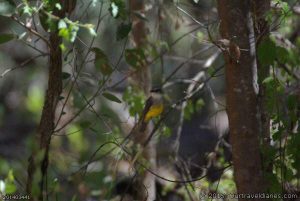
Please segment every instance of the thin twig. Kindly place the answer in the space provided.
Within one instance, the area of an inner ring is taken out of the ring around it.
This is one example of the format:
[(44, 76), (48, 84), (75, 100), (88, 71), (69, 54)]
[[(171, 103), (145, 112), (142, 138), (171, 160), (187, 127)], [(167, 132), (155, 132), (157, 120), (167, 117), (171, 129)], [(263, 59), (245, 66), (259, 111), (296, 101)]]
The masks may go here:
[(37, 55), (24, 61), (19, 65), (15, 67), (7, 69), (0, 75), (0, 78), (3, 78), (6, 74), (10, 72), (18, 69), (21, 68), (25, 67), (27, 64), (40, 57), (48, 56), (49, 55), (48, 53), (44, 53), (44, 54)]
[(300, 80), (300, 76), (295, 73), (294, 73), (290, 70), (286, 64), (282, 63), (277, 60), (277, 64), (278, 63), (280, 68), (281, 68), (296, 80), (299, 81)]
[(31, 33), (35, 35), (39, 38), (43, 40), (47, 45), (49, 47), (50, 47), (50, 43), (49, 42), (46, 38), (36, 31), (35, 30), (28, 27), (16, 17), (15, 16), (11, 16), (12, 21), (13, 20), (26, 29)]

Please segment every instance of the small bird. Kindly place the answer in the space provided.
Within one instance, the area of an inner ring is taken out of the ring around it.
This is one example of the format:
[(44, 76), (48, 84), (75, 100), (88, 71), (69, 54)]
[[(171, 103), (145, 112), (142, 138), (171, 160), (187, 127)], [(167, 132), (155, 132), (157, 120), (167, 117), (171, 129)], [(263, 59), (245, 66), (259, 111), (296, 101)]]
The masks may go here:
[[(139, 134), (144, 133), (150, 120), (161, 115), (164, 109), (162, 92), (161, 88), (155, 88), (150, 91), (150, 96), (146, 101), (145, 106), (140, 119), (136, 127)], [(134, 167), (133, 166), (135, 162), (142, 153), (143, 153), (144, 147), (142, 147), (135, 155), (130, 163), (130, 167)], [(141, 142), (141, 138), (140, 140), (141, 135), (135, 139), (137, 142)], [(142, 139), (142, 144), (148, 140), (149, 139)], [(145, 136), (148, 138), (146, 135), (142, 135), (145, 137)]]
[(145, 106), (141, 116), (140, 123), (140, 132), (144, 132), (145, 131), (149, 121), (153, 118), (160, 116), (164, 109), (163, 101), (162, 92), (161, 88), (155, 88), (150, 91), (150, 96), (147, 100), (145, 104)]
[(229, 56), (231, 61), (236, 61), (234, 62), (239, 63), (239, 61), (241, 54), (239, 46), (232, 40), (224, 39), (219, 39), (216, 44), (222, 51), (228, 53)]

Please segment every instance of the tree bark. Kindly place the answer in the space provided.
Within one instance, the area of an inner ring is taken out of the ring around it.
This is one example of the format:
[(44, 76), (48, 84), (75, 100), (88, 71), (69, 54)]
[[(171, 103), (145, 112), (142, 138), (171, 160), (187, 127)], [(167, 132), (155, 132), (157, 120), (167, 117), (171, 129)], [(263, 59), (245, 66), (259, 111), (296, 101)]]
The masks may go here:
[[(31, 194), (31, 190), (33, 183), (33, 179), (35, 172), (36, 168), (40, 167), (41, 174), (41, 178), (39, 182), (40, 187), (40, 191), (39, 200), (43, 200), (45, 188), (46, 177), (48, 166), (49, 154), (49, 150), (50, 146), (51, 136), (54, 130), (55, 113), (58, 100), (62, 90), (62, 78), (61, 76), (62, 68), (61, 51), (59, 45), (61, 43), (61, 39), (58, 37), (57, 33), (51, 33), (50, 36), (50, 41), (49, 39), (51, 45), (49, 53), (50, 53), (49, 62), (49, 71), (48, 88), (46, 92), (45, 100), (42, 112), (41, 118), (36, 137), (36, 143), (38, 144), (29, 160), (28, 171), (27, 189), (27, 193)], [(41, 160), (36, 158), (39, 153), (43, 153), (43, 156)]]
[[(228, 51), (224, 51), (224, 55), (226, 64), (226, 96), (227, 110), (229, 121), (230, 135), (230, 139), (232, 146), (233, 156), (234, 176), (238, 193), (261, 193), (265, 192), (265, 188), (263, 176), (262, 160), (260, 150), (260, 136), (262, 132), (262, 127), (258, 102), (259, 88), (257, 78), (257, 66), (256, 57), (255, 36), (251, 11), (251, 0), (218, 0), (218, 11), (221, 22), (220, 27), (220, 32), (223, 39), (228, 39), (231, 44), (235, 44), (242, 50), (238, 61), (232, 58), (235, 53), (230, 47)], [(249, 198), (245, 197), (239, 200), (254, 200)], [(258, 201), (263, 199), (254, 199)]]
[[(31, 197), (31, 200), (36, 200), (36, 195), (32, 195), (32, 191), (33, 185), (39, 184), (39, 191), (38, 200), (43, 201), (47, 195), (47, 174), (49, 159), (49, 153), (51, 138), (55, 128), (55, 115), (59, 98), (62, 92), (62, 68), (63, 64), (62, 59), (62, 52), (60, 46), (62, 42), (61, 38), (58, 34), (58, 30), (51, 32), (49, 36), (49, 62), (48, 69), (49, 67), (48, 80), (48, 88), (46, 92), (45, 99), (40, 121), (37, 132), (35, 140), (36, 145), (29, 160), (28, 168), (27, 172), (28, 172), (27, 184), (26, 188), (27, 192)], [(63, 9), (59, 10), (55, 9), (52, 14), (60, 18), (64, 18), (67, 12), (72, 12), (75, 7), (74, 1), (73, 3), (64, 5)], [(36, 173), (37, 168), (39, 168), (41, 175), (38, 181), (34, 181), (34, 176)], [(41, 153), (41, 159), (39, 156)], [(62, 1), (61, 3), (66, 3)]]
[[(137, 184), (136, 188), (138, 193), (137, 199), (143, 201), (152, 201), (156, 199), (156, 195), (155, 176), (146, 170), (143, 170), (144, 172), (137, 176)], [(137, 48), (144, 48), (146, 44), (146, 36), (147, 38), (146, 27), (144, 21), (137, 17), (133, 15), (132, 18), (133, 22), (132, 33), (133, 37), (133, 41)], [(139, 88), (143, 90), (144, 94), (148, 97), (151, 89), (151, 72), (149, 66), (145, 65), (135, 74), (133, 79), (135, 83)], [(155, 139), (150, 139), (149, 143), (142, 147), (143, 151), (143, 158), (149, 163), (149, 167), (152, 171), (156, 171), (156, 143)], [(153, 123), (149, 122), (146, 130), (142, 133), (138, 132), (133, 134), (139, 136), (134, 136), (135, 143), (143, 146), (150, 136), (153, 128)], [(136, 0), (130, 0), (130, 11), (144, 12), (144, 1), (142, 0), (134, 1)]]
[[(257, 63), (258, 69), (258, 78), (259, 90), (258, 103), (260, 111), (262, 133), (261, 137), (262, 141), (263, 149), (266, 150), (270, 147), (270, 140), (271, 142), (270, 133), (270, 118), (269, 114), (267, 110), (267, 105), (266, 88), (262, 83), (270, 74), (270, 65), (263, 65), (258, 59)], [(269, 38), (270, 28), (268, 23), (265, 18), (267, 13), (270, 9), (271, 4), (270, 0), (254, 0), (252, 3), (252, 9), (254, 19), (254, 23), (256, 42), (256, 48), (258, 48), (261, 43), (265, 40)], [(272, 162), (268, 162), (263, 164), (263, 169), (265, 173), (272, 172)], [(266, 158), (262, 154), (263, 161), (269, 161), (271, 160)]]

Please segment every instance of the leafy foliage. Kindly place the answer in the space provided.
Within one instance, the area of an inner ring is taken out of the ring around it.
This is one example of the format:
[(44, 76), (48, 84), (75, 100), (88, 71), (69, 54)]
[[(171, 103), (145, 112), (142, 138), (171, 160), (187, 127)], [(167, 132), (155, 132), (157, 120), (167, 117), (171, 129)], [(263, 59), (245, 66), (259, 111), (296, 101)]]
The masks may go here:
[(264, 40), (260, 45), (259, 43), (258, 52), (258, 57), (260, 62), (264, 65), (272, 65), (275, 60), (276, 56), (276, 45), (274, 41), (270, 39), (266, 39), (268, 40)]
[(122, 0), (111, 0), (110, 3), (109, 12), (110, 10), (111, 15), (115, 18), (120, 18), (124, 20), (127, 16), (125, 2)]
[[(299, 142), (299, 129), (294, 128), (294, 125), (299, 124), (299, 114), (296, 112), (299, 111), (299, 96), (296, 95), (288, 90), (289, 86), (297, 84), (297, 79), (295, 75), (299, 68), (300, 61), (295, 55), (299, 53), (299, 48), (291, 45), (287, 38), (280, 37), (276, 36), (264, 40), (258, 48), (258, 57), (260, 62), (264, 65), (271, 65), (272, 70), (269, 77), (265, 78), (263, 83), (266, 88), (267, 106), (268, 112), (271, 118), (271, 137), (273, 146), (267, 148), (263, 148), (264, 152), (267, 157), (265, 161), (266, 164), (273, 164), (274, 173), (268, 173), (267, 178), (271, 184), (269, 191), (274, 192), (281, 192), (281, 181), (293, 183), (299, 176), (299, 165), (298, 163), (299, 157), (295, 147), (300, 145)], [(281, 27), (288, 26), (287, 20), (291, 15), (291, 9), (288, 3), (279, 0), (274, 2), (280, 9), (279, 15), (286, 24)], [(271, 20), (276, 13), (269, 13), (267, 19)]]
[(141, 113), (144, 107), (145, 101), (145, 97), (143, 93), (142, 93), (138, 90), (131, 87), (128, 87), (124, 93), (123, 96), (123, 100), (128, 104), (129, 108), (129, 112), (131, 116), (135, 116)]
[(104, 52), (100, 49), (95, 47), (91, 49), (95, 54), (95, 59), (94, 63), (96, 68), (99, 69), (102, 74), (106, 76), (106, 75), (110, 75), (113, 71), (112, 67), (110, 65), (108, 58)]
[(143, 67), (146, 63), (146, 57), (144, 53), (144, 50), (136, 48), (137, 49), (126, 49), (125, 52), (125, 58), (127, 63), (132, 67), (136, 69), (139, 69)]
[(0, 44), (2, 44), (10, 41), (16, 38), (14, 34), (0, 34)]
[(132, 25), (131, 23), (127, 24), (122, 23), (122, 24), (119, 25), (117, 29), (117, 34), (116, 38), (117, 40), (121, 40), (127, 37), (131, 30)]
[(9, 17), (13, 15), (15, 13), (16, 9), (16, 5), (13, 0), (0, 0), (0, 15), (2, 16)]
[(192, 101), (188, 101), (186, 106), (185, 109), (184, 114), (184, 118), (187, 120), (191, 120), (194, 114), (200, 111), (204, 105), (205, 104), (203, 100), (201, 99), (198, 100), (194, 102)]
[(107, 99), (114, 102), (118, 103), (122, 103), (122, 102), (119, 98), (112, 94), (107, 92), (104, 92), (102, 95)]

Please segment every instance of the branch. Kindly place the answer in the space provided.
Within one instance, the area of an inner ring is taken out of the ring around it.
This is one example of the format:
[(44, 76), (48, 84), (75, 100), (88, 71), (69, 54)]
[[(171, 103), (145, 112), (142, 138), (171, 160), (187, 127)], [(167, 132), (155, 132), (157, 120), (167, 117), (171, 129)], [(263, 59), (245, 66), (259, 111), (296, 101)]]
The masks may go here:
[(21, 68), (25, 67), (25, 66), (34, 60), (40, 57), (43, 57), (49, 55), (46, 53), (38, 55), (37, 55), (24, 61), (19, 65), (18, 66), (7, 69), (0, 75), (0, 79), (4, 77), (5, 75), (6, 77), (6, 74), (10, 72), (18, 69)]
[(39, 38), (43, 40), (47, 45), (49, 47), (50, 47), (50, 43), (49, 43), (48, 39), (43, 36), (35, 30), (30, 28), (31, 27), (27, 27), (23, 22), (19, 21), (17, 17), (13, 16), (9, 17), (16, 22), (24, 28), (26, 29), (31, 33), (35, 35)]
[[(185, 33), (172, 42), (169, 46), (169, 50), (170, 49), (174, 46), (181, 40), (188, 35), (196, 31), (201, 28), (203, 27), (201, 26), (197, 26), (197, 27)], [(122, 83), (130, 77), (136, 74), (137, 72), (138, 71), (133, 71), (129, 73), (123, 78), (119, 81), (115, 83), (109, 87), (108, 88), (108, 89), (112, 89), (116, 87)], [(153, 64), (159, 59), (167, 53), (170, 51), (168, 50), (163, 50), (159, 55), (155, 57), (150, 61), (146, 64), (149, 66)]]
[(291, 76), (298, 81), (300, 80), (300, 76), (298, 74), (294, 73), (289, 69), (287, 65), (282, 63), (277, 60), (276, 60), (279, 65), (279, 67), (283, 69), (285, 71)]

